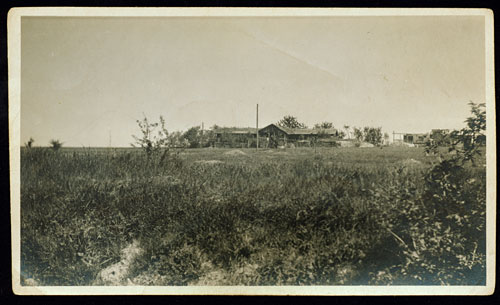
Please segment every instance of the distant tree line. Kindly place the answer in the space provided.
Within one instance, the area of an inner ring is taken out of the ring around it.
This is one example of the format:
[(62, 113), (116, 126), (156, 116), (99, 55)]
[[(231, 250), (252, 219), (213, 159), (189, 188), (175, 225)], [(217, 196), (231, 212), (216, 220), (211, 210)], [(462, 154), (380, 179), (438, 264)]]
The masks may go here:
[[(198, 126), (191, 127), (184, 132), (178, 131), (169, 133), (166, 128), (164, 119), (161, 115), (158, 122), (151, 122), (145, 117), (141, 120), (136, 121), (140, 130), (140, 135), (132, 135), (134, 142), (130, 144), (134, 147), (142, 147), (149, 155), (166, 148), (192, 148), (209, 147), (215, 138), (215, 130), (220, 127), (214, 124), (209, 130), (203, 130)], [(433, 130), (430, 134), (426, 146), (426, 153), (436, 153), (439, 146), (451, 146), (456, 148), (459, 144), (463, 146), (464, 154), (472, 160), (472, 155), (478, 152), (470, 147), (479, 147), (486, 145), (486, 137), (484, 133), (486, 126), (486, 120), (485, 103), (477, 104), (470, 102), (472, 116), (465, 121), (467, 127), (460, 130), (455, 130), (449, 133), (442, 130)], [(337, 137), (342, 138), (355, 139), (358, 143), (367, 142), (377, 146), (389, 140), (389, 135), (382, 132), (382, 127), (351, 127), (345, 124), (343, 130), (337, 130)], [(286, 115), (276, 123), (280, 127), (295, 129), (304, 129), (308, 128), (306, 124), (299, 121), (297, 117)], [(317, 130), (320, 138), (323, 130), (326, 136), (326, 130), (335, 129), (334, 123), (326, 121), (314, 124), (313, 129)], [(60, 140), (52, 139), (49, 143), (53, 151), (57, 151), (64, 145)], [(31, 138), (24, 144), (27, 149), (32, 148), (35, 140)]]

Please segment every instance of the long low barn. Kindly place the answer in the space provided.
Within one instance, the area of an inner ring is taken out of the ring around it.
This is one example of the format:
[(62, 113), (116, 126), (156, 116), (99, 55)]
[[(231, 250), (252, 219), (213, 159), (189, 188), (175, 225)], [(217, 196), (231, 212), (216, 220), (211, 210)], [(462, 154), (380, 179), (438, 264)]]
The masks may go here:
[(217, 128), (213, 130), (214, 134), (214, 141), (213, 146), (218, 147), (256, 147), (256, 128), (238, 128), (227, 127), (223, 128)]
[[(313, 142), (317, 145), (326, 146), (335, 146), (339, 138), (339, 132), (335, 129), (294, 129), (282, 127), (275, 124), (271, 124), (263, 128), (259, 129), (259, 147), (268, 147), (270, 148), (282, 146), (311, 146)], [(257, 138), (256, 134), (257, 128), (218, 128), (214, 130), (215, 137), (214, 142), (214, 146), (219, 147), (256, 147)]]

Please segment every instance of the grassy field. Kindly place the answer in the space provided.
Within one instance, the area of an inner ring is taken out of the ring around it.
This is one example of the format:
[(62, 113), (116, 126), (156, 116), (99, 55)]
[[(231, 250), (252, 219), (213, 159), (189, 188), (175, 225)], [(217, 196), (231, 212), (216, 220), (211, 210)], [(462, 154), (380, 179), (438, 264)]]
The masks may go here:
[(139, 150), (123, 149), (78, 149), (64, 148), (58, 151), (42, 148), (22, 149), (21, 156), (21, 266), (24, 284), (54, 285), (266, 285), (437, 284), (479, 285), (485, 283), (485, 168), (481, 166), (455, 169), (451, 176), (436, 176), (437, 157), (427, 155), (419, 148), (386, 147), (382, 148), (305, 148), (274, 150), (189, 149), (150, 156)]

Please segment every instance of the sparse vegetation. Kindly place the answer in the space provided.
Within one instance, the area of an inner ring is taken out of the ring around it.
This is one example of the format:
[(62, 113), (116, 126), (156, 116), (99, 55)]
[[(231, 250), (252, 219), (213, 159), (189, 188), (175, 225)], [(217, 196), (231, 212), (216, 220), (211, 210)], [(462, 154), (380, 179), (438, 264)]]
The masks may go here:
[(136, 121), (141, 132), (141, 136), (132, 135), (135, 141), (135, 142), (130, 144), (134, 147), (141, 147), (146, 153), (149, 156), (155, 153), (157, 153), (164, 148), (168, 148), (170, 143), (169, 141), (168, 132), (165, 126), (165, 120), (161, 115), (159, 118), (159, 122), (150, 123), (145, 115), (142, 120), (138, 120)]

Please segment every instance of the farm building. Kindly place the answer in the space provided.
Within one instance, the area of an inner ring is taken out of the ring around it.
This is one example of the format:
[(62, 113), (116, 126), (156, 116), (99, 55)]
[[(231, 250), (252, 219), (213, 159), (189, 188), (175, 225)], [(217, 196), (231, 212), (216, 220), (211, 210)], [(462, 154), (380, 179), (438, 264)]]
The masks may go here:
[(310, 146), (314, 145), (325, 146), (336, 146), (339, 139), (339, 132), (335, 129), (294, 129), (282, 127), (275, 124), (271, 124), (259, 130), (259, 136), (262, 140), (260, 146), (267, 147), (292, 146)]
[(426, 141), (430, 140), (429, 139), (429, 133), (397, 133), (393, 132), (393, 143), (396, 144), (400, 144), (412, 146), (420, 146), (425, 145)]
[(239, 148), (248, 147), (256, 147), (256, 133), (257, 129), (248, 127), (249, 128), (226, 127), (221, 128), (217, 128), (213, 130), (214, 136), (212, 146), (217, 147), (241, 147)]
[[(335, 129), (294, 129), (282, 127), (275, 124), (271, 124), (263, 128), (259, 129), (259, 147), (274, 148), (281, 146), (311, 146), (315, 145), (322, 146), (336, 146), (339, 139), (339, 132)], [(256, 147), (257, 137), (256, 132), (257, 128), (240, 128), (232, 127), (230, 128), (218, 128), (213, 130), (214, 135), (213, 142), (213, 147)]]
[(428, 138), (429, 136), (428, 134), (418, 133), (414, 133), (410, 134), (404, 134), (403, 140), (404, 142), (413, 144), (418, 145), (425, 144), (425, 142)]

